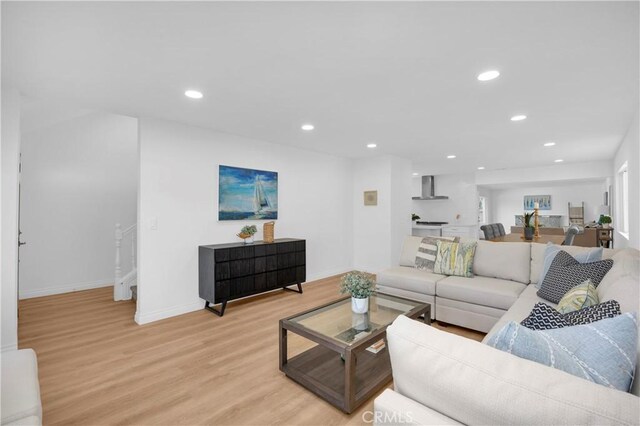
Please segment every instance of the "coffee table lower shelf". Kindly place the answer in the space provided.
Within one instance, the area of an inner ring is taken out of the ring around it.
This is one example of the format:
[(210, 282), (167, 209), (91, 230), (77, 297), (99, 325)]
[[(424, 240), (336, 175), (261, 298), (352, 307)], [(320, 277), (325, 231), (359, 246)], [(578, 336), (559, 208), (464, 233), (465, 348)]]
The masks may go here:
[(345, 362), (341, 358), (340, 353), (320, 345), (318, 345), (288, 360), (282, 367), (282, 371), (290, 378), (345, 412), (350, 413), (358, 406), (367, 400), (391, 381), (392, 377), (389, 354), (386, 348), (375, 354), (367, 351), (359, 352), (355, 360), (354, 400), (349, 405), (346, 387), (347, 373), (345, 369)]

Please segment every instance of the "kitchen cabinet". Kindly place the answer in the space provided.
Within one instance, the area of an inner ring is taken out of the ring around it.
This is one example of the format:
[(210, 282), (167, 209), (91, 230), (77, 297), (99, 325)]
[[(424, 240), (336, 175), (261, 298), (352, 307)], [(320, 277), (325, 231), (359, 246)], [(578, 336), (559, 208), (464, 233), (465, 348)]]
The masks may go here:
[(451, 225), (442, 227), (442, 236), (451, 237), (469, 238), (476, 239), (478, 238), (478, 227), (475, 225)]
[(442, 227), (440, 226), (423, 226), (417, 225), (412, 228), (412, 235), (421, 237), (434, 236), (438, 237), (442, 235), (441, 233)]

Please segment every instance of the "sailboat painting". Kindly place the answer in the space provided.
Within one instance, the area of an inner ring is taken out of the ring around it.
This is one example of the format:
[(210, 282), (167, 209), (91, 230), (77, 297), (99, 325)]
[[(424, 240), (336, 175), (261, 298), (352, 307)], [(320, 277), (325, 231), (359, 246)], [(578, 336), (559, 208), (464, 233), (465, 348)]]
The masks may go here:
[(278, 177), (277, 172), (241, 168), (219, 165), (219, 193), (218, 220), (245, 220), (249, 219), (258, 220), (262, 219), (269, 220), (277, 219), (278, 211), (277, 201)]

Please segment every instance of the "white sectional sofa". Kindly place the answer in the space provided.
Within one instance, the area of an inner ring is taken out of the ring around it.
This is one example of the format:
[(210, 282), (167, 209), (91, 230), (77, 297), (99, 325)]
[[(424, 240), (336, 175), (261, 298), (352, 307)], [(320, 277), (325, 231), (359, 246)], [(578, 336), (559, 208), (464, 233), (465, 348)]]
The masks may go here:
[(0, 354), (1, 362), (1, 397), (0, 424), (15, 426), (38, 426), (42, 424), (42, 411), (38, 375), (38, 369), (36, 353), (31, 349), (5, 351)]
[[(410, 293), (422, 299), (436, 302), (435, 319), (489, 332), (482, 343), (451, 334), (401, 316), (386, 330), (394, 379), (394, 390), (388, 389), (375, 400), (375, 423), (380, 425), (393, 424), (627, 424), (640, 424), (640, 379), (635, 379), (630, 393), (608, 388), (544, 365), (509, 354), (483, 344), (508, 321), (519, 322), (526, 317), (537, 302), (544, 301), (536, 295), (536, 283), (540, 274), (545, 245), (533, 243), (497, 243), (480, 241), (474, 271), (479, 275), (475, 278), (434, 277), (432, 273), (421, 277), (418, 270), (392, 268), (378, 276), (384, 278), (380, 289), (409, 297)], [(623, 312), (638, 312), (640, 303), (640, 251), (632, 249), (604, 250), (603, 258), (612, 258), (615, 263), (597, 288), (600, 301), (617, 300)], [(571, 255), (587, 248), (564, 247)], [(406, 276), (412, 277), (412, 290), (406, 284)], [(477, 287), (468, 294), (461, 293), (473, 285)], [(528, 246), (530, 261), (524, 259)], [(640, 364), (640, 335), (638, 360)], [(417, 286), (421, 278), (424, 285)]]
[[(430, 303), (432, 319), (488, 333), (518, 299), (528, 285), (537, 283), (541, 272), (546, 244), (519, 242), (500, 243), (478, 240), (473, 269), (475, 277), (469, 278), (439, 275), (414, 268), (416, 253), (422, 237), (408, 236), (405, 240), (400, 259), (400, 265), (382, 271), (377, 274), (377, 291)], [(564, 250), (573, 255), (591, 248), (568, 246)], [(603, 259), (611, 258), (617, 251), (604, 248)]]

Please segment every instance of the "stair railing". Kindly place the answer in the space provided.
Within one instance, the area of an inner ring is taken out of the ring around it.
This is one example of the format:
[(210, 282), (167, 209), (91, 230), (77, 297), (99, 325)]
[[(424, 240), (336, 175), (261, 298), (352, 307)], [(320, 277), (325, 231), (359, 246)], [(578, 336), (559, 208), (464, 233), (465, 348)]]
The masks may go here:
[[(137, 279), (136, 251), (137, 249), (137, 227), (135, 223), (123, 230), (119, 222), (115, 228), (115, 268), (114, 291), (114, 301), (131, 299), (132, 295), (131, 290), (131, 285), (136, 285)], [(127, 254), (130, 260), (123, 263), (123, 251)], [(123, 269), (128, 272), (123, 273)]]

